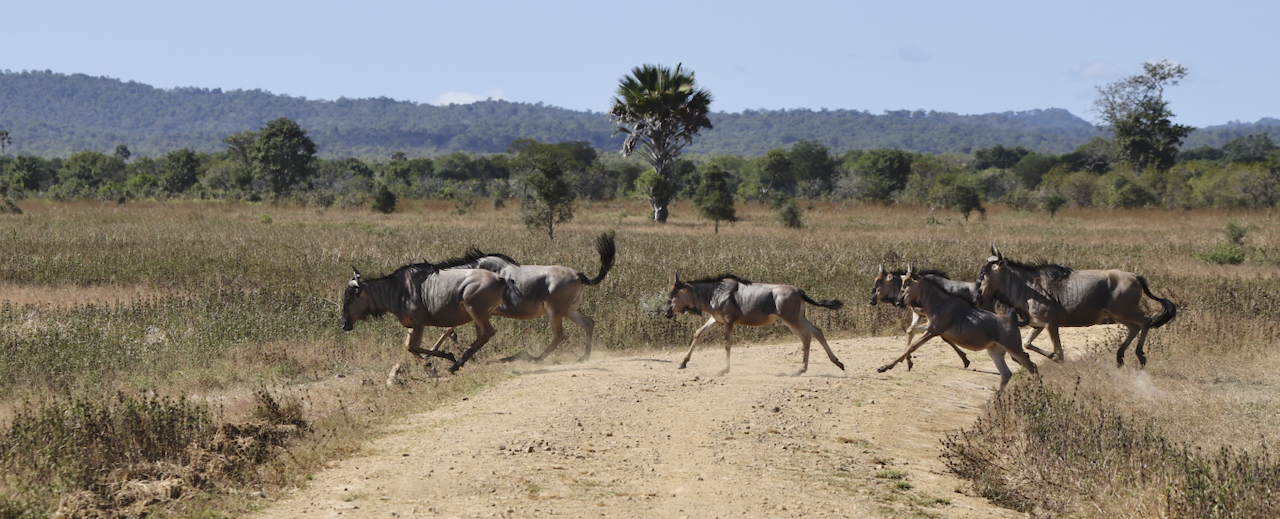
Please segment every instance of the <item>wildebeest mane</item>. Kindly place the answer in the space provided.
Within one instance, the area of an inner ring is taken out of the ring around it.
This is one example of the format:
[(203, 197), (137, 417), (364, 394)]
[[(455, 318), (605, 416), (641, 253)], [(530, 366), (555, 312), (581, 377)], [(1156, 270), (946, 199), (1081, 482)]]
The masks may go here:
[(1041, 262), (1033, 264), (1024, 263), (1009, 259), (1005, 259), (1008, 266), (1030, 271), (1047, 277), (1049, 281), (1057, 282), (1067, 279), (1074, 270), (1069, 267), (1046, 262)]
[[(933, 275), (948, 279), (951, 279), (945, 271), (938, 269), (925, 269), (914, 272), (919, 276)], [(898, 276), (902, 276), (906, 274), (906, 270), (896, 270), (890, 271), (889, 274)]]
[[(938, 283), (938, 281), (930, 277), (927, 277), (923, 275), (926, 271), (922, 271), (918, 279), (922, 282), (928, 283), (940, 292), (951, 297), (956, 297), (963, 300), (971, 306), (978, 308), (973, 302), (966, 298), (958, 296), (947, 291), (945, 287)], [(946, 278), (945, 274), (933, 274), (943, 278)]]
[(742, 284), (752, 284), (752, 282), (733, 274), (726, 273), (720, 275), (701, 278), (689, 281), (682, 281), (686, 284), (705, 283), (717, 283), (727, 279), (731, 279)]

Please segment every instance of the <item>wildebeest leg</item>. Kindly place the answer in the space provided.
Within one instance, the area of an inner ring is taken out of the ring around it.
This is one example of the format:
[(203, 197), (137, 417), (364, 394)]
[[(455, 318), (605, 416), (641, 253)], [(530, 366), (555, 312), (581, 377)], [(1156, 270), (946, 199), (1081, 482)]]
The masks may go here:
[[(906, 345), (909, 347), (915, 334), (920, 333), (925, 331), (927, 324), (920, 322), (923, 317), (919, 314), (912, 311), (912, 320), (906, 331), (907, 335)], [(909, 356), (906, 360), (909, 372), (913, 367), (913, 359)]]
[(590, 359), (593, 338), (594, 322), (590, 317), (582, 313), (576, 307), (568, 314), (568, 318), (576, 323), (583, 328), (586, 338), (584, 354), (576, 362), (584, 362)]
[(456, 362), (454, 355), (450, 353), (441, 351), (437, 349), (427, 350), (420, 347), (421, 342), (424, 330), (424, 326), (418, 326), (411, 329), (406, 339), (406, 347), (410, 353), (420, 358), (424, 355), (434, 356), (448, 360), (452, 362)]
[(794, 323), (784, 321), (787, 326), (801, 339), (802, 345), (802, 368), (791, 376), (798, 376), (806, 372), (808, 366), (810, 349), (812, 334), (809, 330), (803, 327), (803, 323)]
[(1137, 344), (1135, 349), (1135, 353), (1140, 362), (1140, 367), (1145, 367), (1147, 360), (1144, 350), (1144, 345), (1149, 326), (1143, 326), (1140, 331)]
[(734, 323), (731, 321), (726, 322), (725, 339), (725, 347), (726, 361), (725, 368), (716, 375), (718, 376), (722, 376), (726, 374), (730, 371), (730, 357), (732, 340), (733, 326)]
[(477, 336), (475, 340), (467, 350), (463, 354), (449, 369), (450, 373), (454, 373), (464, 365), (496, 332), (489, 320), (489, 315), (478, 315), (469, 307), (467, 307), (468, 312), (472, 314), (475, 324)]
[(1040, 349), (1028, 344), (1026, 348), (1037, 352), (1057, 362), (1061, 363), (1065, 362), (1065, 353), (1062, 346), (1057, 325), (1046, 325), (1045, 328), (1049, 335), (1054, 348), (1054, 352), (1051, 356)]
[(927, 321), (921, 324), (922, 316), (913, 312), (912, 313), (912, 321), (906, 330), (907, 336), (906, 345), (910, 345), (915, 334), (924, 332), (927, 325)]
[(877, 372), (882, 373), (891, 369), (897, 364), (905, 360), (918, 348), (925, 342), (937, 335), (927, 330), (926, 330), (924, 334), (914, 343), (898, 358), (892, 362), (877, 369)]
[[(822, 331), (806, 319), (802, 317), (802, 324), (806, 327), (808, 331), (823, 347), (830, 361), (843, 371), (846, 369), (842, 362), (838, 360), (829, 346)], [(808, 348), (806, 347), (806, 353)], [(806, 368), (807, 370), (807, 361)]]
[(564, 339), (563, 320), (563, 315), (555, 313), (548, 309), (547, 313), (553, 336), (552, 342), (548, 346), (543, 352), (534, 358), (534, 360), (540, 362), (552, 353)]
[(679, 369), (685, 369), (690, 359), (698, 338), (712, 327), (716, 322), (715, 318), (713, 317), (707, 320), (704, 324), (695, 331), (694, 336), (688, 351), (678, 368)]
[[(1134, 324), (1125, 324), (1128, 328), (1128, 334), (1117, 350), (1116, 357), (1117, 367), (1123, 367), (1124, 363), (1123, 356), (1134, 337), (1138, 335), (1140, 330), (1143, 332), (1143, 337), (1145, 340), (1145, 328)], [(1141, 364), (1145, 366), (1145, 355), (1140, 353), (1139, 358)], [(1140, 352), (1141, 346), (1138, 347)]]
[(1034, 350), (1038, 352), (1041, 351), (1037, 348), (1031, 348), (1032, 343), (1044, 329), (1043, 327), (1039, 328), (1032, 328), (1032, 332), (1024, 342), (1025, 348)]
[[(963, 363), (964, 368), (968, 368), (970, 364), (970, 361), (965, 353), (956, 345), (949, 340), (943, 339), (946, 342), (952, 347), (955, 352), (961, 359)], [(911, 367), (910, 361), (908, 364), (908, 368), (910, 371)]]
[(1012, 373), (1005, 360), (1005, 349), (992, 342), (986, 349), (989, 356), (995, 365), (1000, 375), (1001, 379), (999, 390), (1002, 391), (1010, 380)]
[(439, 352), (441, 354), (431, 354), (439, 357), (444, 358), (452, 362), (456, 361), (455, 357), (450, 353), (444, 352), (441, 347), (445, 339), (451, 337), (456, 343), (457, 341), (456, 327), (448, 327), (429, 351)]

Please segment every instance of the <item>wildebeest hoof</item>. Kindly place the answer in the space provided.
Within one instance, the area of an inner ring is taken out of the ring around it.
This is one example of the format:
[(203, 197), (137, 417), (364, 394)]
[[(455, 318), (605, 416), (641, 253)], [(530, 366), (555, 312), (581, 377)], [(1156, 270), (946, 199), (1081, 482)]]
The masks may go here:
[(577, 359), (576, 362), (578, 363), (582, 363), (588, 361), (590, 356), (589, 354), (585, 354)]
[(686, 369), (686, 364), (688, 363), (681, 363), (678, 367), (677, 369)]
[(461, 367), (461, 365), (455, 362), (448, 370), (451, 374), (455, 374)]
[(893, 366), (883, 366), (877, 369), (878, 374), (879, 373), (883, 373), (889, 370)]
[(716, 376), (722, 376), (726, 375), (729, 371), (727, 368), (718, 372)]

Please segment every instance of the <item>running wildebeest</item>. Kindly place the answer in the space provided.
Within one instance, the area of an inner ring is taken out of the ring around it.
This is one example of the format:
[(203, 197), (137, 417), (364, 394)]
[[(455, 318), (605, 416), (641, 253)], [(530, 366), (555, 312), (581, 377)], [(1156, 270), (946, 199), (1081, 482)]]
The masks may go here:
[[(403, 326), (411, 329), (405, 341), (407, 349), (416, 356), (430, 355), (455, 361), (448, 371), (455, 372), (473, 356), (496, 332), (489, 319), (495, 309), (501, 304), (508, 289), (508, 280), (490, 271), (481, 269), (448, 269), (448, 265), (435, 265), (425, 262), (403, 266), (388, 276), (367, 281), (363, 280), (359, 272), (353, 266), (353, 275), (343, 293), (342, 330), (350, 331), (355, 323), (367, 317), (377, 317), (387, 313), (393, 314)], [(452, 354), (435, 349), (429, 350), (420, 348), (424, 326), (454, 327), (474, 321), (476, 329), (476, 339), (458, 360)]]
[[(581, 363), (589, 359), (592, 347), (594, 321), (579, 310), (585, 286), (594, 286), (601, 282), (613, 266), (616, 250), (613, 232), (606, 232), (597, 237), (595, 243), (601, 265), (596, 278), (589, 278), (581, 272), (560, 265), (522, 265), (510, 257), (496, 253), (486, 254), (473, 247), (461, 260), (461, 264), (455, 268), (478, 268), (494, 272), (511, 281), (511, 286), (502, 304), (494, 310), (493, 315), (522, 320), (548, 316), (553, 334), (552, 342), (543, 352), (535, 357), (524, 351), (502, 360), (532, 359), (540, 362), (554, 351), (564, 338), (563, 319), (568, 318), (583, 328), (586, 338), (584, 354), (576, 360)], [(435, 349), (453, 332), (450, 328), (436, 343)]]
[[(881, 301), (901, 306), (898, 302), (900, 298), (902, 283), (905, 272), (900, 271), (888, 272), (882, 263), (873, 281), (872, 294), (868, 304), (875, 306)], [(977, 305), (977, 284), (951, 280), (944, 272), (936, 270), (922, 270), (919, 275), (932, 278), (942, 289), (952, 295), (964, 298), (972, 303)], [(925, 330), (927, 322), (927, 317), (921, 308), (915, 307), (907, 307), (912, 313), (912, 321), (906, 330), (907, 336), (907, 345), (911, 344), (914, 336)], [(965, 368), (971, 364), (967, 356), (957, 345), (947, 342), (961, 359)], [(909, 370), (913, 369), (913, 361), (910, 356), (906, 360)], [(926, 323), (921, 323), (922, 317)]]
[(1012, 316), (1018, 309), (1011, 309), (1011, 316), (1002, 316), (980, 308), (963, 298), (949, 294), (933, 279), (916, 274), (908, 267), (898, 301), (911, 306), (918, 306), (924, 310), (928, 318), (928, 324), (923, 335), (908, 347), (904, 354), (892, 362), (879, 368), (877, 372), (885, 372), (904, 360), (908, 359), (913, 351), (931, 338), (939, 336), (951, 343), (975, 351), (986, 350), (1001, 375), (1000, 391), (1004, 389), (1012, 374), (1005, 361), (1006, 353), (1033, 374), (1038, 373), (1037, 367), (1023, 350), (1019, 326), (1026, 323), (1017, 322)]
[[(1125, 351), (1134, 337), (1138, 337), (1135, 353), (1141, 365), (1145, 366), (1147, 360), (1143, 348), (1148, 330), (1165, 324), (1176, 316), (1176, 306), (1169, 300), (1153, 296), (1144, 277), (1120, 270), (1075, 270), (1055, 264), (1030, 265), (1006, 259), (993, 244), (990, 256), (977, 277), (982, 299), (999, 298), (1006, 300), (1027, 314), (1033, 326), (1042, 326), (1048, 333), (1055, 349), (1052, 356), (1033, 346), (1028, 347), (1061, 363), (1065, 358), (1058, 332), (1058, 327), (1084, 327), (1111, 321), (1123, 324), (1128, 328), (1128, 334), (1117, 350), (1116, 357), (1117, 366), (1123, 366)], [(1163, 312), (1149, 318), (1142, 309), (1143, 294), (1162, 304)]]
[(710, 314), (708, 320), (695, 331), (693, 340), (678, 369), (685, 369), (698, 339), (719, 321), (726, 325), (725, 337), (726, 367), (717, 375), (725, 375), (729, 370), (733, 326), (737, 324), (756, 327), (768, 325), (780, 319), (801, 339), (803, 346), (803, 367), (793, 377), (807, 372), (811, 339), (816, 338), (825, 350), (830, 360), (843, 371), (844, 366), (833, 353), (821, 331), (806, 319), (804, 303), (835, 310), (844, 306), (840, 300), (813, 301), (802, 290), (790, 285), (754, 283), (739, 277), (729, 274), (682, 283), (677, 272), (664, 311), (666, 318), (673, 318), (676, 313)]

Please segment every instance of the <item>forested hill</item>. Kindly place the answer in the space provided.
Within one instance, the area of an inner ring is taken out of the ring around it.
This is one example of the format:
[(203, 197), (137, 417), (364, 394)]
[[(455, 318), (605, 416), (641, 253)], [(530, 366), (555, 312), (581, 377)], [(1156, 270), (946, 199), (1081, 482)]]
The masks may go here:
[[(122, 143), (136, 154), (153, 156), (184, 147), (199, 151), (221, 151), (224, 137), (237, 131), (258, 129), (271, 120), (286, 116), (306, 128), (323, 157), (384, 158), (395, 150), (418, 156), (457, 151), (487, 153), (504, 151), (513, 139), (530, 138), (545, 142), (585, 141), (600, 149), (618, 149), (622, 140), (604, 113), (576, 111), (536, 104), (488, 101), (465, 105), (436, 106), (383, 98), (327, 101), (273, 94), (265, 91), (180, 88), (168, 90), (116, 79), (35, 71), (0, 72), (0, 129), (9, 130), (12, 141), (7, 153), (64, 157), (81, 150), (110, 151)], [(901, 111), (877, 115), (857, 110), (765, 110), (712, 114), (714, 129), (701, 134), (687, 152), (753, 156), (803, 139), (820, 142), (836, 152), (852, 149), (893, 148), (918, 152), (966, 152), (999, 144), (1055, 153), (1069, 152), (1098, 134), (1091, 124), (1059, 108), (983, 115), (960, 115), (939, 112)], [(1244, 128), (1234, 128), (1226, 134), (1234, 135)], [(1206, 143), (1220, 145), (1213, 137)]]

